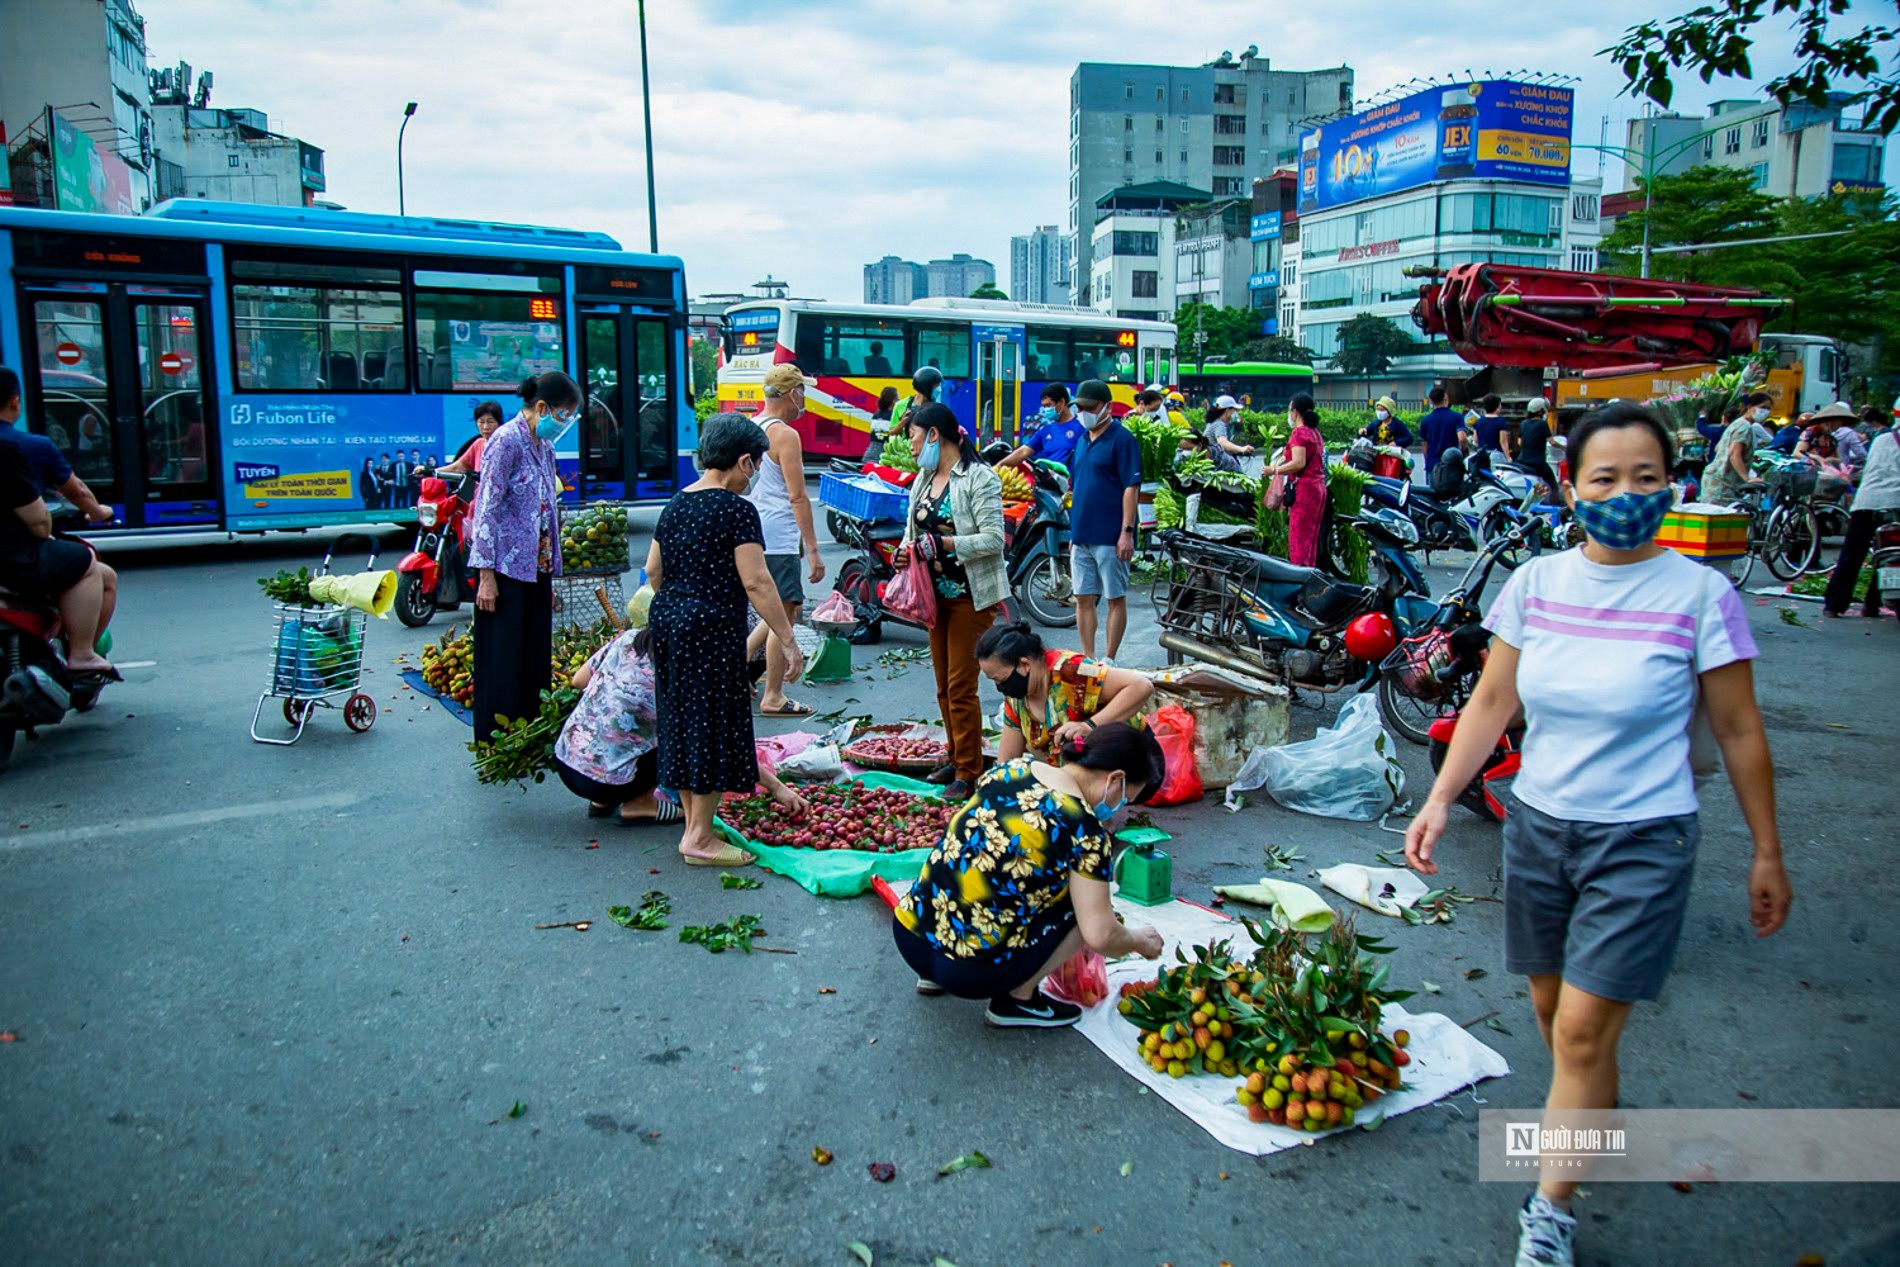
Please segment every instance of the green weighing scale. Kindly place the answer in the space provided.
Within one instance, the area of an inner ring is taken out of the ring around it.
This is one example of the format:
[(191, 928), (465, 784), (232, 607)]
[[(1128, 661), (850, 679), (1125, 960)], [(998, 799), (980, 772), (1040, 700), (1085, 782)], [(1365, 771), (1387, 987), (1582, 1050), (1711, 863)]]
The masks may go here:
[(813, 684), (836, 684), (852, 681), (851, 647), (844, 635), (857, 625), (855, 621), (837, 622), (813, 619), (806, 622), (822, 636), (818, 646), (808, 654), (803, 680)]
[(1171, 901), (1171, 857), (1156, 846), (1171, 839), (1170, 833), (1154, 827), (1128, 827), (1114, 833), (1114, 838), (1126, 846), (1116, 859), (1113, 870), (1120, 897), (1145, 905), (1159, 905)]

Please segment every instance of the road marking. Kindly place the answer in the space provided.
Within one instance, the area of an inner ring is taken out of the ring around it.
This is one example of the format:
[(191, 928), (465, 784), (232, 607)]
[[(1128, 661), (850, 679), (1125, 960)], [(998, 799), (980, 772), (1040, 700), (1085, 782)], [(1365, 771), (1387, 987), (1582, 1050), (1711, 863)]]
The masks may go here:
[(24, 832), (0, 839), (0, 849), (14, 851), (30, 847), (94, 842), (108, 837), (202, 826), (248, 818), (293, 815), (310, 811), (337, 809), (360, 802), (362, 795), (350, 792), (336, 792), (299, 798), (281, 799), (168, 814), (88, 826)]

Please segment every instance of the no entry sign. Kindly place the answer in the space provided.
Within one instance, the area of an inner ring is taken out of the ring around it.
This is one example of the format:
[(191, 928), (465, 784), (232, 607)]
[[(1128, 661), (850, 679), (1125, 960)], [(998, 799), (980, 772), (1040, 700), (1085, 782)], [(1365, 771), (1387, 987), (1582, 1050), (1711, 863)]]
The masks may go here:
[(190, 368), (192, 362), (190, 357), (183, 353), (173, 351), (162, 354), (158, 362), (158, 366), (161, 372), (169, 376), (175, 376)]
[(55, 350), (56, 359), (63, 365), (70, 366), (78, 364), (83, 358), (82, 349), (76, 344), (69, 341), (59, 344)]

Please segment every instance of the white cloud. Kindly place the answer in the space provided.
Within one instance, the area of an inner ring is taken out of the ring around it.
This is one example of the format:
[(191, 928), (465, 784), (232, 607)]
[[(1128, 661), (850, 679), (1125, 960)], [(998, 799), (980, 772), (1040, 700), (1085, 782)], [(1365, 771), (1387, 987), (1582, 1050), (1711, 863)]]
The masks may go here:
[[(1502, 0), (1337, 0), (1322, 7), (1187, 0), (1101, 0), (1085, 5), (1034, 0), (960, 0), (954, 5), (868, 0), (761, 4), (706, 0), (648, 6), (661, 249), (685, 258), (689, 283), (698, 292), (742, 289), (771, 272), (803, 294), (856, 298), (863, 264), (888, 252), (922, 259), (964, 251), (993, 260), (1005, 286), (1009, 235), (1066, 219), (1068, 82), (1079, 57), (1189, 66), (1254, 42), (1280, 68), (1353, 65), (1361, 98), (1416, 76), (1525, 67), (1579, 74), (1578, 141), (1596, 142), (1599, 117), (1610, 114), (1613, 145), (1635, 107), (1615, 94), (1621, 76), (1595, 52), (1658, 9), (1646, 0), (1613, 0), (1566, 10)], [(325, 148), (330, 197), (362, 211), (396, 205), (395, 141), (404, 101), (421, 102), (404, 147), (410, 211), (605, 230), (636, 250), (647, 244), (645, 167), (634, 0), (143, 0), (153, 65), (184, 59), (216, 72), (215, 104), (263, 109), (276, 127)], [(1685, 109), (1734, 92), (1681, 84)], [(1786, 39), (1758, 58), (1757, 71), (1775, 73)]]

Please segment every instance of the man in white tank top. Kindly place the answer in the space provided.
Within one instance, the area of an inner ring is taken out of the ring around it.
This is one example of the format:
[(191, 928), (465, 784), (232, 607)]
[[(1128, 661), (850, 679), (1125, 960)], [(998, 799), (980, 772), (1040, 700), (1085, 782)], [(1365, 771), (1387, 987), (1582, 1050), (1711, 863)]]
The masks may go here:
[[(825, 577), (825, 566), (819, 555), (812, 508), (806, 489), (800, 436), (792, 423), (805, 412), (806, 389), (816, 382), (789, 362), (773, 365), (763, 376), (763, 403), (755, 419), (765, 430), (769, 447), (757, 477), (747, 495), (759, 513), (763, 532), (765, 560), (781, 599), (788, 624), (798, 622), (804, 600), (801, 553), (810, 582), (817, 583)], [(748, 644), (749, 657), (763, 641), (767, 665), (759, 712), (767, 716), (806, 716), (813, 709), (784, 695), (786, 659), (783, 647), (761, 621)]]

